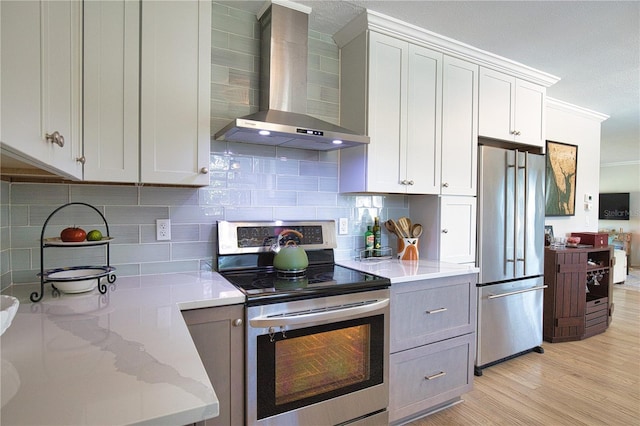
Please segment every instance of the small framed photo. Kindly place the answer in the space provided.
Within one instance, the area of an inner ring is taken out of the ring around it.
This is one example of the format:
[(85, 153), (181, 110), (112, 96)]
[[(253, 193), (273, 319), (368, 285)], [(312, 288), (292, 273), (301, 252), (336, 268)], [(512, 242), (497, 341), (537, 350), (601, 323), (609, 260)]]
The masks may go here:
[(551, 225), (545, 225), (545, 246), (550, 246), (553, 242), (554, 237), (553, 230), (553, 226)]

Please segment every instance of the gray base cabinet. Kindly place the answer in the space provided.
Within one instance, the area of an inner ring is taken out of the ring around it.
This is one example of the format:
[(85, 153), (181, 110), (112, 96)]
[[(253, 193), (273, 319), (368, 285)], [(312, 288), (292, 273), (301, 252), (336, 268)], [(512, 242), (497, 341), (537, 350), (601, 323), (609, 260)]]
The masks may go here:
[(219, 401), (219, 416), (196, 424), (199, 426), (228, 425), (239, 425), (244, 424), (244, 304), (191, 310), (181, 312), (184, 318), (217, 396)]
[(393, 284), (391, 288), (390, 395), (389, 408), (391, 424), (400, 424), (423, 416), (459, 400), (461, 395), (471, 390), (473, 386), (473, 366), (475, 354), (476, 302), (476, 274)]

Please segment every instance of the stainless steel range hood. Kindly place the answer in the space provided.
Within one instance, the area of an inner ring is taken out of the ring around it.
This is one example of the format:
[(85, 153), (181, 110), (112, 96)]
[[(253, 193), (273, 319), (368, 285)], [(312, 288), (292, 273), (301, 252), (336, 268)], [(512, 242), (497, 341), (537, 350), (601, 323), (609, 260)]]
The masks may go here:
[(215, 139), (256, 144), (262, 144), (316, 150), (332, 150), (369, 143), (369, 137), (313, 117), (306, 114), (307, 84), (308, 15), (312, 9), (305, 6), (293, 3), (274, 0), (265, 4), (258, 16), (261, 26), (260, 97), (260, 111), (234, 120), (214, 135)]

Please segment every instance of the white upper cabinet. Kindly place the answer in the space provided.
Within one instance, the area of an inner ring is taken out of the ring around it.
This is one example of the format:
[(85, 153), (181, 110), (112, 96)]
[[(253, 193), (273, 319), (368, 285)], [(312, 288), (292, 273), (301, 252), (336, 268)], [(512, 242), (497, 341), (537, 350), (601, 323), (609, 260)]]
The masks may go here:
[(441, 98), (442, 54), (395, 38), (373, 32), (364, 33), (342, 48), (341, 59), (341, 125), (368, 134), (372, 140), (368, 146), (341, 150), (340, 173), (340, 192), (429, 193), (439, 186), (439, 177), (435, 159), (439, 158), (441, 123)]
[(186, 185), (205, 185), (209, 184), (210, 119), (211, 1), (142, 1), (141, 54), (140, 126), (141, 148), (140, 174), (142, 183), (166, 183)]
[(478, 80), (479, 66), (456, 58), (445, 56), (443, 63), (443, 95), (441, 152), (439, 166), (441, 170), (438, 176), (442, 179), (437, 181), (440, 186), (439, 191), (432, 193), (447, 195), (464, 195), (475, 196), (477, 192), (477, 155), (478, 133)]
[(85, 3), (84, 18), (84, 150), (85, 161), (84, 179), (90, 181), (135, 183), (139, 181), (139, 107), (140, 3), (136, 1), (91, 1)]
[(81, 149), (82, 69), (81, 31), (82, 27), (82, 1), (3, 1), (0, 5), (1, 25), (1, 131), (2, 153), (56, 174), (73, 179), (82, 179)]
[(85, 148), (85, 179), (98, 181), (190, 185), (207, 185), (210, 147), (209, 123), (211, 20), (211, 4), (207, 1), (128, 1), (88, 1), (85, 16)]
[(545, 138), (545, 102), (546, 88), (497, 71), (481, 68), (480, 72), (479, 119), (479, 136), (515, 142), (544, 148)]

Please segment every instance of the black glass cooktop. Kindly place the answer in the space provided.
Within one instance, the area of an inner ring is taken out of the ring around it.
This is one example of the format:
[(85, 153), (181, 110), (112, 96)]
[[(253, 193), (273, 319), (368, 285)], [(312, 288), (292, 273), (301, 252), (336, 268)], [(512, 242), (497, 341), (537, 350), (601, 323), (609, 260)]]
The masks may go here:
[(310, 265), (305, 273), (292, 276), (283, 275), (272, 268), (265, 268), (254, 270), (241, 270), (221, 272), (222, 275), (245, 294), (249, 303), (268, 303), (275, 300), (307, 298), (371, 290), (390, 286), (390, 280), (370, 274), (333, 264), (321, 264), (319, 265)]

